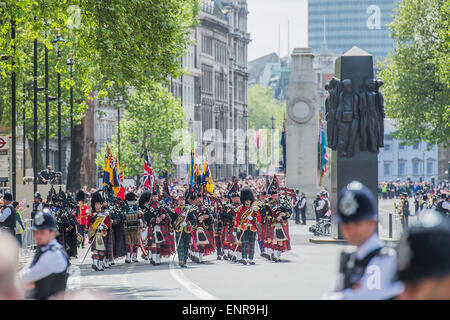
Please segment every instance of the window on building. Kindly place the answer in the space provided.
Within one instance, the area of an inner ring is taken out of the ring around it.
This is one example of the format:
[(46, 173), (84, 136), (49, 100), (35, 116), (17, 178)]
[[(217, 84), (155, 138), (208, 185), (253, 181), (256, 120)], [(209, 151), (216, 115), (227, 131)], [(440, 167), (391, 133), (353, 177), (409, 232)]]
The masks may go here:
[(398, 166), (398, 175), (401, 176), (402, 176), (406, 175), (406, 162), (404, 161), (399, 161)]
[(213, 74), (212, 67), (206, 65), (202, 65), (202, 73), (203, 73), (202, 77), (202, 81), (201, 86), (202, 92), (213, 93)]
[(391, 149), (391, 148), (390, 144), (385, 144), (384, 147), (384, 151), (390, 151)]
[(213, 54), (213, 38), (209, 36), (205, 35), (202, 35), (202, 49), (201, 47), (202, 53), (204, 53), (212, 56)]
[(415, 143), (417, 144), (414, 144), (413, 148), (414, 150), (418, 150), (419, 148), (419, 143)]
[(404, 143), (400, 143), (399, 146), (399, 150), (404, 150), (405, 148), (405, 144)]
[(387, 176), (391, 175), (391, 163), (387, 162), (385, 162), (384, 165), (384, 175)]
[(432, 161), (427, 161), (427, 175), (431, 175), (433, 174), (434, 166), (434, 162)]
[(418, 161), (413, 161), (412, 165), (413, 167), (413, 175), (419, 175), (420, 173), (420, 162)]

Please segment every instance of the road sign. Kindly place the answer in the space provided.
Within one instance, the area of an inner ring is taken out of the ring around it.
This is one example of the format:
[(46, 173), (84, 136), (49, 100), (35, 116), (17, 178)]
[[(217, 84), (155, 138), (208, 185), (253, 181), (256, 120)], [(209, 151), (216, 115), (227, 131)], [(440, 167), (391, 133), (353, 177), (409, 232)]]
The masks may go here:
[(8, 149), (8, 145), (7, 141), (8, 141), (6, 136), (0, 136), (0, 151), (7, 151)]
[(9, 165), (10, 165), (9, 157), (8, 152), (9, 154), (9, 139), (11, 139), (7, 136), (0, 136), (0, 177), (6, 178), (10, 176), (10, 169)]

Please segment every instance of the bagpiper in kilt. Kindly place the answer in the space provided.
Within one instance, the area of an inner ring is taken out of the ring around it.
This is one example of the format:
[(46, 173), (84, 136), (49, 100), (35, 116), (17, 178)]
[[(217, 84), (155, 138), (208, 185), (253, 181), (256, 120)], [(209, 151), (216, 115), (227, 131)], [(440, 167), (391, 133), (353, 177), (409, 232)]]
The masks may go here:
[(266, 199), (267, 195), (266, 191), (261, 191), (259, 195), (259, 199), (258, 203), (257, 203), (261, 218), (261, 222), (257, 226), (258, 244), (260, 248), (260, 254), (262, 257), (269, 258), (270, 256), (267, 252), (267, 248), (264, 247), (264, 241), (267, 231), (267, 227), (268, 225), (266, 217), (267, 217), (267, 212)]
[(169, 213), (173, 222), (173, 227), (175, 231), (175, 238), (177, 246), (176, 247), (178, 256), (179, 266), (183, 268), (187, 267), (187, 261), (189, 246), (191, 239), (192, 230), (196, 223), (195, 217), (192, 211), (189, 211), (190, 207), (185, 205), (185, 198), (184, 194), (180, 192), (180, 193), (176, 195), (177, 205), (174, 210), (170, 211)]
[(237, 192), (230, 195), (232, 203), (228, 203), (226, 207), (226, 211), (224, 215), (224, 226), (223, 231), (225, 259), (227, 260), (229, 259), (236, 262), (240, 261), (242, 259), (241, 252), (241, 246), (237, 242), (236, 235), (236, 231), (234, 225), (235, 218), (237, 213), (239, 210), (240, 203), (239, 194)]
[(240, 199), (243, 204), (239, 209), (235, 217), (234, 226), (237, 230), (237, 235), (238, 243), (241, 243), (242, 249), (242, 258), (240, 262), (245, 265), (248, 264), (254, 265), (254, 257), (257, 228), (257, 224), (261, 222), (261, 217), (258, 210), (258, 206), (256, 205), (254, 196), (250, 188), (245, 187), (241, 191)]
[(277, 192), (273, 192), (271, 196), (271, 200), (269, 208), (270, 212), (271, 230), (272, 234), (271, 235), (272, 240), (271, 247), (273, 251), (272, 256), (272, 260), (276, 262), (280, 262), (281, 253), (286, 251), (291, 250), (289, 232), (289, 217), (291, 216), (292, 208), (288, 201), (283, 199), (279, 199), (279, 196)]
[(156, 190), (152, 193), (151, 201), (149, 208), (149, 218), (148, 223), (152, 230), (150, 237), (152, 257), (151, 263), (155, 265), (160, 265), (161, 261), (161, 257), (170, 257), (175, 251), (175, 246), (173, 234), (171, 234), (171, 220), (168, 213), (169, 209), (166, 206), (159, 202), (158, 193)]
[(214, 207), (214, 237), (216, 246), (217, 254), (217, 260), (221, 260), (223, 256), (224, 252), (224, 245), (223, 247), (224, 242), (223, 235), (224, 221), (225, 207), (222, 202), (220, 197), (212, 198), (212, 203)]
[(203, 205), (202, 194), (199, 192), (193, 192), (190, 196), (192, 205), (189, 211), (194, 214), (197, 222), (193, 229), (194, 233), (193, 241), (190, 246), (191, 256), (194, 262), (203, 263), (202, 257), (214, 253), (215, 249), (214, 234), (214, 222), (213, 211), (211, 207)]
[(125, 214), (124, 223), (125, 232), (126, 256), (125, 262), (128, 263), (134, 262), (138, 262), (137, 257), (137, 251), (140, 246), (141, 242), (141, 236), (140, 229), (143, 225), (142, 217), (139, 212), (136, 194), (131, 192), (126, 194), (125, 199), (127, 206), (127, 210)]
[(108, 260), (107, 261), (108, 250), (112, 250), (112, 240), (111, 233), (108, 231), (110, 227), (110, 220), (109, 213), (104, 210), (103, 206), (104, 200), (98, 191), (92, 195), (91, 204), (91, 209), (92, 215), (88, 219), (87, 225), (89, 232), (89, 240), (92, 244), (91, 246), (93, 265), (92, 263), (92, 268), (97, 271), (102, 271), (106, 268), (110, 267)]
[(151, 259), (151, 236), (152, 230), (150, 226), (150, 217), (151, 219), (150, 210), (150, 200), (153, 193), (149, 191), (145, 191), (140, 195), (139, 200), (139, 208), (141, 211), (144, 223), (143, 231), (141, 231), (141, 237), (143, 244), (145, 250), (147, 254), (144, 258), (146, 260)]

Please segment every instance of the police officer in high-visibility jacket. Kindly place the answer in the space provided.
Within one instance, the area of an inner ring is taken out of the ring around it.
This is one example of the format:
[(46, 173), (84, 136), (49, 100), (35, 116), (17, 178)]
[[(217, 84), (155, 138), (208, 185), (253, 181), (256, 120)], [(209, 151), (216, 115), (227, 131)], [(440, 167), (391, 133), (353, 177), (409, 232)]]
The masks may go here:
[(57, 298), (64, 293), (67, 284), (69, 261), (67, 254), (61, 244), (56, 241), (56, 220), (48, 209), (36, 213), (33, 221), (34, 239), (38, 248), (32, 261), (29, 266), (20, 271), (19, 275), (19, 279), (26, 285), (28, 290), (26, 296), (29, 299), (35, 299), (39, 300)]
[(337, 219), (341, 223), (343, 236), (349, 244), (357, 247), (356, 251), (350, 253), (342, 252), (341, 257), (339, 275), (337, 280), (324, 297), (328, 299), (369, 300), (377, 300), (392, 299), (398, 296), (403, 290), (403, 282), (391, 282), (392, 278), (396, 271), (396, 254), (393, 248), (386, 247), (378, 237), (377, 231), (377, 209), (375, 196), (368, 188), (357, 181), (353, 181), (339, 193)]

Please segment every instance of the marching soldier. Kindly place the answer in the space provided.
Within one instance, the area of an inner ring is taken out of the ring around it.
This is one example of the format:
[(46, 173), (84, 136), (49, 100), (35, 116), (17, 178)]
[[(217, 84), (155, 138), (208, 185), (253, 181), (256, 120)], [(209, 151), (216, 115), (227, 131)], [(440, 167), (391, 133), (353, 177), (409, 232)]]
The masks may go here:
[(425, 210), (419, 218), (419, 223), (413, 226), (403, 233), (397, 248), (398, 255), (397, 262), (397, 271), (393, 281), (403, 281), (405, 289), (397, 298), (403, 300), (450, 300), (450, 251), (448, 247), (450, 240), (450, 220), (444, 217), (435, 211), (431, 210)]
[(76, 201), (78, 204), (78, 216), (77, 220), (78, 224), (78, 233), (82, 236), (82, 240), (81, 247), (84, 248), (85, 244), (85, 234), (87, 221), (87, 217), (90, 213), (89, 207), (85, 203), (85, 199), (86, 195), (83, 190), (81, 190), (76, 193)]
[(272, 248), (273, 252), (271, 256), (272, 260), (276, 262), (281, 261), (280, 257), (283, 252), (291, 250), (289, 234), (289, 218), (291, 215), (292, 209), (288, 201), (279, 200), (278, 190), (274, 190), (271, 196), (272, 200), (269, 207), (269, 213), (271, 224), (271, 232)]
[(91, 242), (92, 260), (93, 261), (92, 268), (97, 271), (104, 271), (105, 268), (110, 268), (109, 262), (107, 259), (107, 250), (109, 245), (107, 243), (108, 239), (108, 232), (111, 223), (109, 214), (103, 209), (104, 200), (99, 191), (92, 194), (91, 207), (92, 216), (89, 217), (87, 226), (89, 230), (89, 241)]
[(150, 209), (151, 191), (145, 191), (140, 195), (139, 200), (139, 207), (141, 210), (145, 226), (144, 225), (144, 230), (141, 234), (142, 242), (143, 240), (143, 245), (147, 254), (144, 258), (154, 264), (151, 254), (151, 248), (152, 230), (150, 224), (151, 217), (150, 213)]
[(26, 295), (28, 299), (35, 299), (39, 300), (55, 298), (63, 294), (66, 289), (68, 275), (67, 270), (70, 264), (69, 259), (62, 245), (57, 242), (56, 237), (56, 220), (48, 209), (36, 213), (33, 222), (34, 238), (37, 248), (33, 259), (29, 266), (20, 271), (19, 278), (29, 289)]
[(171, 215), (174, 222), (175, 237), (177, 245), (177, 250), (179, 265), (182, 268), (186, 268), (189, 246), (191, 239), (192, 227), (196, 225), (196, 220), (192, 210), (191, 212), (188, 206), (185, 205), (185, 197), (183, 193), (179, 192), (176, 196), (177, 205), (174, 210), (169, 213)]
[(394, 249), (386, 247), (376, 234), (377, 224), (377, 210), (375, 197), (369, 189), (357, 181), (353, 181), (339, 193), (337, 219), (342, 225), (342, 234), (349, 244), (357, 247), (356, 251), (350, 253), (342, 252), (338, 278), (324, 298), (333, 299), (347, 299), (351, 300), (358, 299), (366, 300), (377, 299), (390, 299), (394, 298), (403, 291), (403, 284), (399, 282), (391, 283), (396, 267), (396, 254)]
[(254, 257), (255, 245), (257, 229), (256, 225), (261, 222), (261, 218), (252, 190), (249, 188), (243, 188), (241, 191), (240, 200), (243, 205), (240, 207), (235, 219), (234, 225), (238, 232), (237, 236), (238, 238), (238, 244), (241, 244), (242, 255), (242, 259), (240, 262), (245, 265), (247, 264), (254, 265)]
[(171, 234), (171, 221), (170, 216), (168, 213), (169, 210), (167, 206), (163, 206), (159, 201), (159, 196), (158, 191), (154, 190), (151, 197), (151, 201), (149, 207), (149, 223), (152, 230), (151, 237), (151, 246), (152, 258), (151, 263), (155, 265), (161, 265), (161, 257), (170, 257), (175, 250), (174, 238)]
[(143, 226), (143, 222), (139, 214), (136, 194), (132, 192), (126, 194), (125, 199), (127, 206), (127, 211), (125, 215), (124, 228), (125, 226), (125, 240), (127, 252), (125, 262), (128, 263), (134, 262), (138, 262), (137, 255), (137, 251), (141, 244), (141, 237), (140, 230)]
[(192, 203), (190, 210), (194, 215), (197, 222), (194, 228), (194, 240), (191, 246), (191, 250), (194, 261), (199, 263), (203, 263), (203, 257), (208, 255), (214, 253), (215, 249), (214, 234), (214, 229), (213, 225), (214, 223), (213, 210), (208, 206), (204, 206), (203, 203), (202, 195), (200, 192), (194, 191), (190, 196)]

